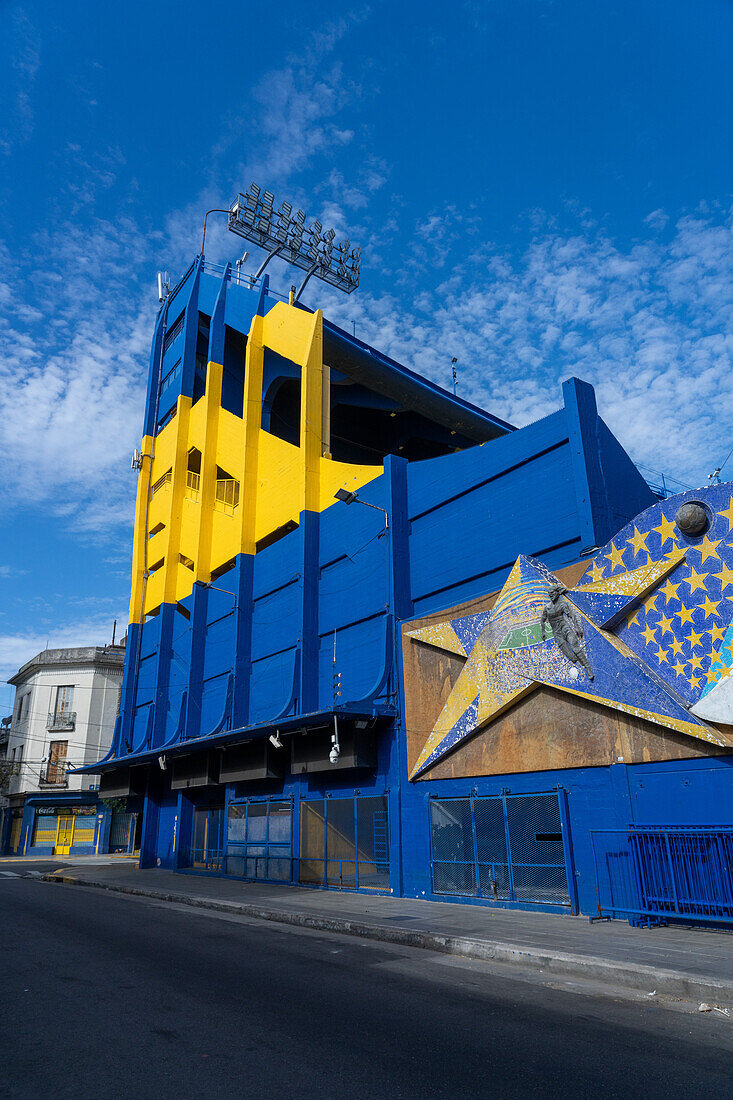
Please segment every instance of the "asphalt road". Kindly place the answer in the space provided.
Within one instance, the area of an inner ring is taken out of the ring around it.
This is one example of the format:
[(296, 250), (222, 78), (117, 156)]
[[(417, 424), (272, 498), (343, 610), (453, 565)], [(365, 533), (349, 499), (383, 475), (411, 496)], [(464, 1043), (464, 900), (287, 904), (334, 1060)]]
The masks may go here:
[(732, 1096), (733, 1019), (560, 990), (499, 974), (487, 964), (204, 911), (23, 878), (0, 878), (0, 927), (2, 934), (0, 1057), (0, 1097), (106, 1098), (299, 1097), (329, 1098), (530, 1097), (674, 1098)]

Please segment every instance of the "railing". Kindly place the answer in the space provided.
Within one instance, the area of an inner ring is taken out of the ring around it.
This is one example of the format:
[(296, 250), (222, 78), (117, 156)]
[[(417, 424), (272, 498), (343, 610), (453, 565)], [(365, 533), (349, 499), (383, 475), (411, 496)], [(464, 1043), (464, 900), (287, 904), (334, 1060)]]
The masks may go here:
[(220, 850), (214, 850), (208, 849), (190, 849), (191, 866), (196, 869), (201, 869), (211, 871), (215, 871), (221, 873), (223, 869), (223, 852)]
[(190, 495), (194, 495), (197, 500), (200, 487), (200, 474), (188, 469), (186, 481), (187, 489), (190, 490)]
[(733, 924), (733, 826), (688, 827), (670, 826), (631, 826), (626, 830), (591, 830), (596, 875), (599, 916), (626, 917), (632, 923), (666, 923), (670, 918)]
[[(249, 289), (260, 289), (262, 282), (262, 278), (256, 279), (252, 276), (230, 268), (227, 279), (234, 284)], [(209, 261), (204, 261), (201, 268), (202, 272), (218, 276), (220, 278), (224, 275), (227, 265), (213, 263)], [(268, 287), (266, 294), (284, 302), (288, 302), (290, 298)]]
[(232, 514), (239, 502), (239, 482), (234, 479), (218, 479), (216, 482), (215, 500), (217, 504), (221, 505), (224, 511)]
[(167, 485), (171, 483), (172, 477), (172, 471), (168, 470), (159, 480), (154, 483), (151, 494), (153, 496)]
[(68, 780), (64, 764), (49, 764), (42, 771), (39, 777), (39, 787), (50, 786), (57, 788), (68, 788)]
[(272, 845), (266, 853), (254, 853), (245, 843), (229, 842), (227, 847), (224, 873), (252, 881), (285, 882), (308, 886), (342, 890), (369, 890), (390, 892), (389, 863), (374, 860), (330, 859), (292, 856), (287, 848), (280, 853)]
[(75, 729), (77, 714), (72, 711), (63, 711), (56, 713), (48, 713), (46, 729), (50, 731), (63, 731)]

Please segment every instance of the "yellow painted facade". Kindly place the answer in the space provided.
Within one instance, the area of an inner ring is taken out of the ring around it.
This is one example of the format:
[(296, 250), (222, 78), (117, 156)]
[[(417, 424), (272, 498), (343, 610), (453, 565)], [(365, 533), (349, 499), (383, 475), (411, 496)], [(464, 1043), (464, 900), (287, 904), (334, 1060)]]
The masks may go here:
[[(280, 302), (264, 317), (254, 317), (247, 340), (242, 419), (221, 406), (223, 366), (209, 361), (204, 396), (193, 405), (189, 396), (179, 396), (175, 414), (155, 438), (145, 436), (142, 447), (143, 461), (137, 488), (130, 622), (138, 623), (165, 603), (176, 603), (190, 594), (195, 581), (210, 582), (214, 573), (241, 553), (255, 554), (259, 543), (278, 532), (298, 524), (301, 511), (319, 512), (333, 504), (336, 489), (356, 490), (382, 473), (382, 467), (341, 463), (330, 459), (329, 370), (323, 363), (323, 319), (321, 311), (312, 314)], [(261, 429), (264, 349), (278, 353), (301, 367), (301, 413), (299, 446), (295, 446)]]

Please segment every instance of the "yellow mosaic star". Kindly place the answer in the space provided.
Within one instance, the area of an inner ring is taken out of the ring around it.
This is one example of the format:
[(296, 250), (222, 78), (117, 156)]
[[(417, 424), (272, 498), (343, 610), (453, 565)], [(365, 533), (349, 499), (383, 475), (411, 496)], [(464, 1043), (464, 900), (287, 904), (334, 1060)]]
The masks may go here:
[(729, 507), (728, 509), (719, 511), (717, 514), (728, 519), (729, 526), (733, 527), (733, 497), (731, 497)]
[(586, 575), (592, 579), (592, 582), (597, 582), (603, 578), (604, 570), (604, 566), (599, 566), (593, 563)]
[(700, 682), (701, 682), (699, 678), (694, 677), (690, 677), (689, 682), (691, 686), (695, 689), (699, 686)]
[(712, 575), (721, 581), (721, 587), (723, 590), (727, 587), (733, 584), (733, 569), (730, 568), (723, 563), (721, 572)]
[(702, 632), (698, 633), (692, 629), (690, 633), (687, 637), (687, 641), (690, 643), (691, 648), (701, 644)]
[(713, 541), (709, 540), (706, 535), (701, 544), (696, 548), (701, 554), (701, 564), (705, 562), (708, 557), (718, 557), (716, 549), (720, 542), (720, 539)]
[(662, 516), (661, 525), (652, 529), (660, 533), (661, 544), (663, 548), (668, 539), (671, 539), (674, 543), (676, 539), (675, 524), (664, 516)]
[(677, 593), (681, 582), (677, 584), (672, 584), (671, 580), (668, 580), (666, 584), (661, 587), (660, 591), (665, 597), (666, 602), (668, 603), (673, 599), (678, 599)]
[(710, 667), (705, 674), (708, 682), (710, 682), (716, 679), (723, 666), (719, 664), (717, 664)]
[(716, 624), (712, 624), (710, 628), (710, 632), (713, 642), (716, 642), (722, 640), (725, 634), (725, 628)]
[(623, 551), (612, 543), (611, 546), (611, 552), (604, 556), (610, 560), (612, 568), (618, 566), (626, 569), (626, 567), (623, 561)]
[(659, 621), (658, 626), (661, 630), (662, 636), (667, 632), (673, 633), (672, 626), (673, 618), (668, 618), (662, 614)]
[(646, 629), (642, 633), (646, 640), (647, 644), (651, 644), (652, 642), (656, 642), (655, 634), (655, 630), (651, 628), (649, 624), (647, 624)]
[(713, 603), (707, 595), (703, 603), (699, 605), (704, 614), (705, 619), (706, 618), (714, 614), (718, 614), (717, 610), (720, 601)]
[(690, 577), (684, 578), (682, 583), (686, 583), (690, 585), (690, 591), (693, 592), (699, 589), (705, 589), (705, 580), (709, 574), (705, 573), (697, 573), (691, 568)]
[(684, 676), (684, 671), (685, 665), (678, 660), (673, 667), (674, 667), (677, 676)]
[(663, 649), (660, 645), (657, 651), (656, 655), (657, 659), (660, 664), (668, 661), (668, 650)]
[(700, 656), (696, 655), (692, 655), (690, 662), (691, 670), (695, 670), (701, 667), (703, 660)]
[(693, 623), (693, 616), (691, 611), (687, 607), (682, 606), (679, 611), (675, 612), (674, 615), (680, 618), (680, 627), (686, 623)]
[(639, 616), (642, 609), (640, 605), (634, 613), (627, 618), (627, 625), (629, 628), (633, 625), (637, 625), (640, 626), (639, 620)]
[(673, 638), (671, 645), (672, 651), (674, 655), (678, 655), (684, 649), (683, 645), (677, 638)]
[(646, 539), (648, 536), (648, 532), (643, 534), (639, 532), (637, 528), (634, 528), (634, 533), (631, 539), (627, 540), (627, 544), (634, 547), (634, 557), (642, 550), (648, 554), (648, 550), (646, 546)]

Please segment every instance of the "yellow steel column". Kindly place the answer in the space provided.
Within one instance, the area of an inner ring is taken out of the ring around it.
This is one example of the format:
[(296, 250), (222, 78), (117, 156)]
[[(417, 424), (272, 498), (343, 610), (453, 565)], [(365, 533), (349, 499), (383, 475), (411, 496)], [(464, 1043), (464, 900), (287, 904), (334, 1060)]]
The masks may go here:
[(216, 485), (217, 453), (217, 441), (222, 388), (223, 366), (209, 361), (207, 371), (206, 393), (204, 397), (206, 414), (202, 447), (200, 494), (200, 522), (197, 555), (195, 564), (197, 581), (211, 582), (211, 555)]
[(264, 350), (263, 342), (264, 318), (256, 315), (252, 321), (246, 349), (243, 410), (243, 428), (244, 444), (242, 466), (240, 474), (241, 492), (240, 496), (241, 526), (240, 551), (247, 554), (254, 554), (256, 547), (256, 521), (258, 486), (258, 472), (259, 450), (262, 410), (262, 393)]
[(163, 599), (165, 603), (175, 603), (177, 599), (177, 588), (183, 504), (187, 480), (189, 437), (189, 424), (191, 405), (191, 397), (181, 395), (178, 400), (178, 411), (175, 419), (176, 427), (175, 447), (172, 465), (172, 481), (170, 495), (170, 504), (166, 523), (167, 544), (165, 561), (164, 592)]
[(153, 437), (145, 436), (142, 442), (142, 464), (138, 475), (133, 544), (131, 594), (129, 616), (129, 623), (138, 623), (144, 619), (144, 612), (141, 608), (143, 593), (146, 562), (145, 548), (148, 534), (145, 528), (150, 477), (150, 464), (152, 460)]
[(320, 459), (322, 454), (323, 383), (323, 359), (322, 355), (323, 339), (322, 327), (323, 315), (321, 310), (314, 313), (311, 331), (302, 367), (300, 439), (302, 479), (300, 509), (306, 511), (319, 512)]

